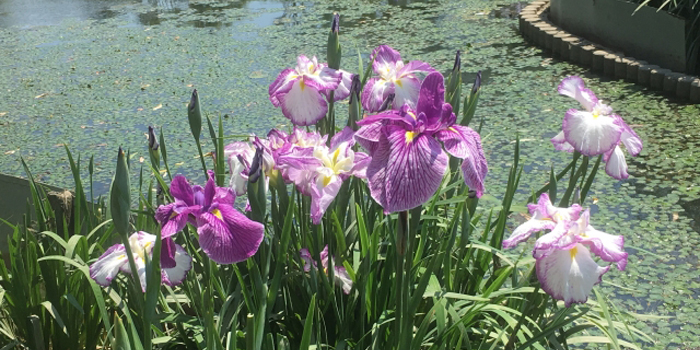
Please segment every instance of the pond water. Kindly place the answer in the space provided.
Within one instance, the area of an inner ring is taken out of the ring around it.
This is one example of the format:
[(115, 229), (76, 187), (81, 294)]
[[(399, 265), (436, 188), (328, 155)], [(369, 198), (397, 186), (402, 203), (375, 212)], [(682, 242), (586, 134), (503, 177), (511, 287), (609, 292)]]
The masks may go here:
[[(388, 44), (399, 50), (405, 59), (423, 59), (444, 73), (451, 69), (455, 50), (463, 50), (464, 80), (469, 84), (479, 69), (484, 73), (482, 94), (475, 122), (484, 121), (482, 136), (490, 167), (484, 206), (498, 201), (511, 162), (514, 136), (520, 134), (524, 173), (516, 203), (522, 205), (529, 194), (547, 181), (550, 167), (563, 168), (570, 155), (554, 151), (548, 140), (559, 131), (565, 110), (578, 107), (574, 101), (556, 94), (556, 85), (568, 74), (582, 75), (591, 89), (607, 102), (643, 137), (645, 149), (639, 157), (629, 159), (631, 179), (616, 182), (601, 171), (585, 206), (593, 207), (592, 223), (600, 230), (625, 235), (631, 261), (624, 272), (610, 270), (602, 284), (622, 309), (674, 317), (634, 324), (659, 340), (649, 349), (700, 347), (700, 265), (698, 249), (700, 242), (700, 110), (697, 105), (686, 105), (629, 83), (613, 81), (551, 58), (524, 42), (518, 33), (517, 22), (500, 7), (516, 2), (508, 0), (380, 1), (365, 0), (319, 1), (202, 1), (0, 0), (0, 74), (4, 90), (0, 105), (0, 172), (22, 175), (19, 157), (23, 156), (38, 179), (60, 186), (70, 186), (71, 179), (63, 144), (80, 153), (86, 168), (89, 155), (95, 156), (96, 193), (104, 193), (112, 174), (117, 147), (129, 148), (137, 165), (141, 156), (147, 159), (146, 134), (148, 124), (163, 128), (172, 171), (201, 177), (187, 122), (186, 107), (192, 88), (198, 88), (205, 113), (213, 117), (223, 116), (227, 133), (232, 139), (252, 132), (263, 134), (271, 128), (288, 122), (267, 100), (267, 87), (281, 69), (293, 65), (298, 54), (325, 56), (325, 40), (332, 11), (340, 12), (344, 70), (357, 71), (358, 54), (364, 59), (378, 44)], [(203, 147), (208, 150), (211, 144), (206, 138)]]

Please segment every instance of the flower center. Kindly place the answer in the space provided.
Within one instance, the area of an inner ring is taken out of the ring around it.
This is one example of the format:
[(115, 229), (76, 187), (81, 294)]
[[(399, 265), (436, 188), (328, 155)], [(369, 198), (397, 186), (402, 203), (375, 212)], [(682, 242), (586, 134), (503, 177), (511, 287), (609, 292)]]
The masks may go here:
[(406, 144), (410, 144), (413, 140), (415, 137), (417, 133), (413, 131), (407, 131), (405, 136)]

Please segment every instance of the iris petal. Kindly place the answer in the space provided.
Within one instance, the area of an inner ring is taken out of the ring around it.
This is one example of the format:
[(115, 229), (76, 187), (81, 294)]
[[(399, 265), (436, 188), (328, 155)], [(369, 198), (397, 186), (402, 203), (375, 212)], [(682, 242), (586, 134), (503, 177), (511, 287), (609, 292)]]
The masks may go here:
[(90, 276), (95, 282), (104, 287), (107, 287), (123, 266), (128, 263), (128, 259), (126, 255), (126, 251), (124, 245), (120, 244), (116, 244), (111, 247), (97, 259), (97, 261), (90, 266)]
[(613, 149), (620, 140), (621, 130), (619, 126), (615, 124), (615, 119), (608, 116), (596, 115), (592, 113), (570, 109), (567, 112), (563, 122), (563, 129), (567, 142), (583, 155), (590, 156), (600, 155)]
[(200, 215), (198, 219), (198, 229), (200, 245), (205, 253), (214, 261), (220, 264), (230, 264), (242, 261), (254, 255), (258, 248), (264, 236), (264, 228), (262, 224), (249, 219), (231, 206), (226, 204), (222, 204), (218, 206), (220, 220), (216, 215), (207, 212)]
[(324, 97), (318, 90), (310, 86), (306, 86), (302, 80), (296, 81), (288, 93), (279, 96), (281, 103), (283, 115), (292, 121), (295, 125), (304, 126), (313, 125), (325, 116), (328, 107)]

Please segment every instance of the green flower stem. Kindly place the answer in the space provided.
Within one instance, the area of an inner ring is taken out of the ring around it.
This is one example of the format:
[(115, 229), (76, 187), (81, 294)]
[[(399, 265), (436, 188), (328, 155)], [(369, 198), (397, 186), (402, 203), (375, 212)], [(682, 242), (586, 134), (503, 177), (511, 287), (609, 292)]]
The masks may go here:
[(406, 272), (405, 268), (406, 262), (406, 255), (410, 240), (408, 239), (409, 221), (409, 215), (408, 211), (399, 212), (396, 231), (396, 285), (395, 289), (396, 293), (395, 324), (395, 348), (398, 350), (404, 348), (400, 345), (405, 342), (402, 338), (411, 336), (404, 333), (404, 317), (408, 317), (406, 313), (407, 302), (409, 297), (410, 292), (406, 285)]

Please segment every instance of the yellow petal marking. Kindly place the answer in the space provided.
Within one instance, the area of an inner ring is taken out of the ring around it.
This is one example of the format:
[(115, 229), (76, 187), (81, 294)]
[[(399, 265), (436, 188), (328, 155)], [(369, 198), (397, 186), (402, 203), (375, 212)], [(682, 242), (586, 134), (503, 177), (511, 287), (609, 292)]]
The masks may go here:
[(407, 131), (405, 136), (406, 144), (410, 144), (413, 140), (417, 133), (412, 131)]
[(211, 211), (212, 214), (218, 218), (218, 219), (223, 220), (223, 218), (221, 212), (217, 209), (215, 209)]
[(303, 79), (299, 81), (299, 85), (301, 90), (303, 91), (305, 88), (305, 84)]
[(572, 261), (574, 260), (577, 253), (577, 247), (574, 247), (570, 250), (570, 254)]

